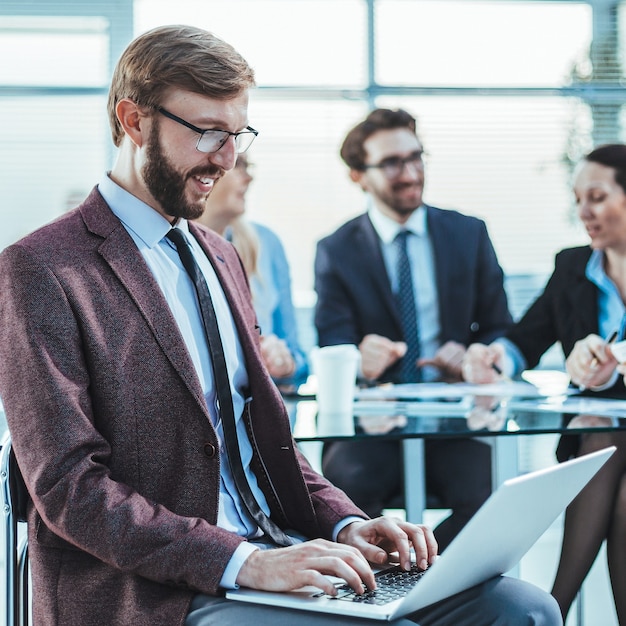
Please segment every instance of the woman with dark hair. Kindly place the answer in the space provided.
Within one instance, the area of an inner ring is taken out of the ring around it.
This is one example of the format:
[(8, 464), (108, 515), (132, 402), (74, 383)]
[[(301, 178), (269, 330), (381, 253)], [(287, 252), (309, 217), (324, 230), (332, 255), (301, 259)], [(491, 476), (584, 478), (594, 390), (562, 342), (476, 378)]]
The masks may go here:
[[(493, 382), (498, 376), (492, 366), (496, 365), (511, 376), (536, 366), (544, 352), (556, 342), (560, 342), (566, 357), (566, 368), (573, 382), (590, 393), (625, 399), (626, 389), (607, 339), (615, 335), (624, 340), (626, 308), (626, 144), (612, 144), (599, 147), (588, 154), (577, 167), (573, 187), (579, 216), (590, 238), (590, 245), (564, 250), (557, 254), (554, 271), (544, 290), (519, 322), (502, 338), (489, 345), (475, 344), (469, 347), (463, 363), (464, 379), (473, 383)], [(556, 456), (560, 461), (615, 444), (618, 450), (567, 509), (560, 561), (552, 592), (560, 605), (564, 620), (605, 539), (607, 543), (607, 555), (613, 593), (619, 624), (626, 624), (626, 474), (626, 432), (612, 431), (561, 437)], [(568, 426), (578, 428), (609, 419), (595, 416), (576, 416)]]

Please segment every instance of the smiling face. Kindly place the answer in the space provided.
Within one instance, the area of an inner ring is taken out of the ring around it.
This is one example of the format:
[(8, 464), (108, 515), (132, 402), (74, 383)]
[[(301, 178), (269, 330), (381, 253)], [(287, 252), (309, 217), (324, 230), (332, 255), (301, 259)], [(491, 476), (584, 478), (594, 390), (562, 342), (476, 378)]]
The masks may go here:
[[(397, 176), (390, 179), (382, 168), (370, 167), (364, 171), (351, 170), (351, 178), (372, 196), (374, 202), (381, 212), (402, 224), (421, 205), (425, 178), (423, 162), (419, 160), (413, 160), (404, 165)], [(382, 129), (371, 135), (363, 144), (367, 156), (366, 161), (367, 166), (384, 164), (389, 159), (406, 159), (422, 151), (422, 146), (414, 132), (407, 128)]]
[[(204, 212), (207, 200), (217, 180), (234, 166), (236, 158), (234, 141), (231, 136), (217, 152), (203, 153), (195, 149), (200, 134), (156, 112), (151, 114), (151, 121), (143, 148), (144, 153), (140, 171), (140, 176), (151, 201), (148, 203), (165, 216), (189, 219), (197, 219)], [(164, 108), (201, 129), (217, 129), (238, 132), (247, 126), (247, 92), (229, 100), (220, 100), (188, 92), (178, 91), (169, 95), (162, 104)]]
[(578, 168), (575, 176), (574, 191), (578, 213), (581, 220), (584, 225), (591, 240), (591, 247), (595, 249), (612, 249), (626, 254), (626, 191), (616, 182), (614, 169), (594, 162), (583, 161)]

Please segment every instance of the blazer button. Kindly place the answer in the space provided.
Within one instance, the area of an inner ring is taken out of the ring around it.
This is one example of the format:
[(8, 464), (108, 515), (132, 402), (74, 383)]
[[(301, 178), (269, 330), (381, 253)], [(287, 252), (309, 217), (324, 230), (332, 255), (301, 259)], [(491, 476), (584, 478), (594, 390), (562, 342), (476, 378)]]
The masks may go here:
[(211, 443), (205, 443), (203, 448), (204, 450), (205, 455), (209, 458), (211, 458), (215, 457), (216, 453), (216, 447)]

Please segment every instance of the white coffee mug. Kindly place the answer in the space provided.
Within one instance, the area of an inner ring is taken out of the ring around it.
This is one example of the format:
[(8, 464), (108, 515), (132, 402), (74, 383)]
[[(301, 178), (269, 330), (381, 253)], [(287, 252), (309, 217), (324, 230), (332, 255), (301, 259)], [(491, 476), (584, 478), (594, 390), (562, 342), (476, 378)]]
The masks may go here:
[(311, 356), (313, 371), (317, 378), (318, 432), (324, 435), (354, 435), (353, 406), (356, 380), (360, 358), (360, 354), (357, 347), (351, 343), (313, 349)]

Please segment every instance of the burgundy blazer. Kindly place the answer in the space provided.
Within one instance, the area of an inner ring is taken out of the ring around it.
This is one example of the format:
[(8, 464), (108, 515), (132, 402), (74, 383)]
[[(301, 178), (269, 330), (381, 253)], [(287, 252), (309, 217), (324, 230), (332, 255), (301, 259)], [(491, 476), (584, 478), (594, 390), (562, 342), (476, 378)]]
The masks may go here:
[[(233, 552), (244, 539), (216, 526), (220, 465), (218, 445), (199, 382), (178, 327), (159, 288), (132, 239), (95, 189), (82, 205), (3, 251), (0, 257), (0, 390), (17, 457), (32, 500), (29, 512), (29, 543), (32, 566), (35, 624), (42, 625), (130, 624), (151, 626), (183, 624), (193, 593), (219, 594), (218, 583)], [(344, 494), (312, 470), (294, 445), (284, 405), (260, 358), (257, 325), (243, 268), (232, 246), (208, 230), (190, 223), (215, 269), (229, 301), (245, 355), (252, 399), (247, 417), (255, 455), (255, 471), (278, 524), (309, 536), (330, 538), (334, 525), (346, 515), (364, 515)]]

